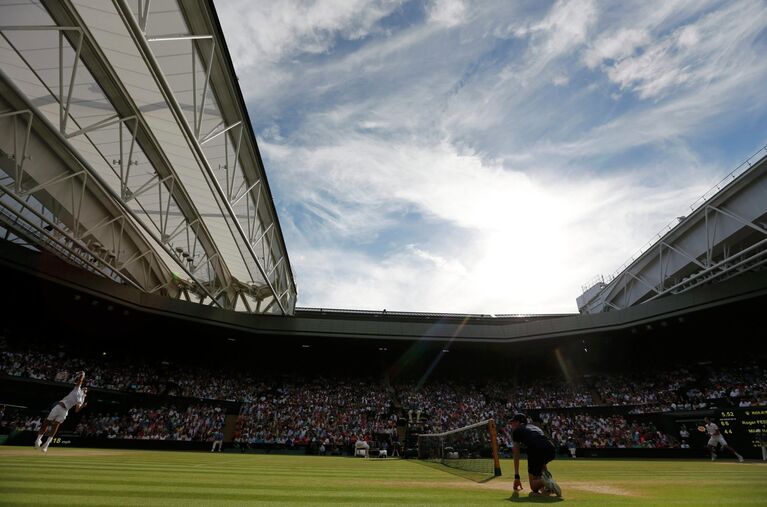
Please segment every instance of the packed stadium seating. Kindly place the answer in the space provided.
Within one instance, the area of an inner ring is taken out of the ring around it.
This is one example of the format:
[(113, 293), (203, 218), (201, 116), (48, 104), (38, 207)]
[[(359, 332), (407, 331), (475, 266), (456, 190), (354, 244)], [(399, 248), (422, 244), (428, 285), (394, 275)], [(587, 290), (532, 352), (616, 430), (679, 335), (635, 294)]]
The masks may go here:
[[(494, 417), (498, 421), (501, 446), (508, 446), (511, 440), (503, 422), (516, 412), (529, 412), (562, 447), (572, 440), (581, 448), (663, 448), (679, 446), (678, 440), (655, 427), (652, 422), (635, 420), (634, 416), (712, 406), (747, 406), (767, 403), (767, 382), (764, 368), (757, 364), (708, 366), (694, 374), (689, 366), (650, 372), (594, 375), (569, 380), (542, 377), (525, 386), (496, 378), (449, 380), (432, 379), (427, 382), (373, 378), (259, 376), (234, 368), (219, 370), (198, 366), (124, 357), (89, 357), (64, 348), (51, 352), (21, 342), (12, 345), (0, 340), (0, 373), (8, 379), (32, 379), (64, 385), (72, 382), (75, 370), (87, 370), (89, 389), (142, 395), (131, 407), (118, 412), (105, 412), (100, 406), (84, 411), (73, 432), (87, 438), (208, 441), (224, 427), (227, 414), (237, 418), (231, 440), (243, 448), (274, 445), (287, 446), (321, 446), (329, 450), (348, 447), (359, 439), (391, 445), (402, 437), (397, 432), (398, 420), (424, 431), (440, 432)], [(0, 427), (37, 431), (45, 414), (9, 408), (0, 413)]]
[(165, 405), (153, 408), (133, 407), (125, 414), (85, 414), (74, 431), (86, 437), (118, 439), (179, 440), (191, 440), (205, 441), (212, 440), (214, 433), (221, 430), (224, 424), (225, 412), (220, 406), (204, 404), (195, 404), (182, 407)]

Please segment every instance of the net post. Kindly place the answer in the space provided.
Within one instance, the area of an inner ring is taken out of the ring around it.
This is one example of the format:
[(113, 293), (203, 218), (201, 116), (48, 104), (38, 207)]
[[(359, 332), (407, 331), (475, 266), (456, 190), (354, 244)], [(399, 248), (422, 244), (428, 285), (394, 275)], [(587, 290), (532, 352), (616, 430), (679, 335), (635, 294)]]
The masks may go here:
[(492, 418), (488, 422), (488, 428), (491, 440), (491, 448), (493, 457), (494, 465), (494, 476), (498, 477), (502, 475), (501, 471), (499, 455), (498, 442), (495, 422)]

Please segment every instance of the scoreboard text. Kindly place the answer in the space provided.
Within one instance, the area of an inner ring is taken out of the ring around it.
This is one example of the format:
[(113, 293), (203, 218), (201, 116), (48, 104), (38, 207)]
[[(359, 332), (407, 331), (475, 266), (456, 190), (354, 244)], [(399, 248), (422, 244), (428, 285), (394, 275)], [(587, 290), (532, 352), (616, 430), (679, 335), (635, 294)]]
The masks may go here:
[(767, 445), (767, 407), (744, 407), (718, 411), (716, 414), (720, 431), (727, 441), (737, 449), (739, 447), (760, 448), (764, 445)]

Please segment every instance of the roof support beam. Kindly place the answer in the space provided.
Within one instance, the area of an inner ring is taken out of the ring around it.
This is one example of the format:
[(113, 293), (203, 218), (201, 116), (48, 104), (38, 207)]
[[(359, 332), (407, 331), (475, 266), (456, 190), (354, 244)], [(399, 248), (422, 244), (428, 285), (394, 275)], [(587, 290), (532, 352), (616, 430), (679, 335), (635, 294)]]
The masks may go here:
[[(139, 185), (140, 193), (154, 189), (153, 194), (163, 193), (161, 199), (162, 217), (159, 223), (134, 216), (144, 227), (147, 222), (159, 232), (159, 236), (153, 232), (149, 234), (169, 253), (173, 250), (163, 240), (167, 240), (168, 218), (171, 214), (171, 208), (176, 208), (187, 223), (194, 222), (200, 226), (193, 228), (202, 236), (199, 244), (211, 259), (215, 259), (212, 274), (219, 284), (230, 284), (231, 275), (222, 256), (216, 255), (218, 248), (209, 230), (199, 219), (200, 215), (186, 189), (178, 183), (178, 178), (171, 163), (148, 125), (145, 117), (134, 101), (94, 35), (88, 28), (78, 9), (71, 0), (41, 0), (53, 20), (63, 26), (80, 26), (84, 37), (83, 50), (83, 60), (88, 64), (88, 70), (97, 81), (107, 99), (123, 119), (120, 125), (120, 159), (112, 162), (120, 167), (120, 180), (123, 186), (120, 193), (127, 209), (127, 200), (135, 199), (135, 193), (131, 194), (128, 184), (135, 161), (133, 155), (134, 147), (137, 143), (155, 172), (149, 179), (154, 181), (147, 186), (148, 180)], [(144, 0), (140, 2), (138, 16), (145, 31), (150, 11), (150, 1)], [(131, 144), (127, 159), (123, 150), (123, 122), (131, 131)], [(146, 208), (147, 202), (136, 201), (142, 209), (146, 217), (153, 213)], [(186, 269), (187, 262), (180, 266), (197, 283), (209, 283), (192, 276)], [(157, 186), (157, 181), (161, 181), (168, 191), (168, 195)], [(197, 292), (205, 292), (201, 286)]]
[[(233, 234), (239, 237), (238, 246), (246, 248), (261, 275), (273, 294), (277, 297), (277, 293), (264, 267), (256, 254), (231, 205), (210, 166), (203, 150), (198, 141), (202, 114), (196, 119), (196, 125), (190, 126), (159, 65), (144, 34), (138, 25), (129, 5), (125, 0), (113, 0), (124, 21), (140, 50), (145, 61), (153, 73), (154, 77), (179, 125), (185, 133), (188, 143), (201, 163), (201, 167), (218, 198), (234, 228)], [(216, 48), (215, 40), (211, 40), (211, 46), (206, 67), (206, 75), (202, 97), (201, 111), (204, 110), (205, 100)], [(286, 308), (278, 301), (282, 313), (287, 313)]]

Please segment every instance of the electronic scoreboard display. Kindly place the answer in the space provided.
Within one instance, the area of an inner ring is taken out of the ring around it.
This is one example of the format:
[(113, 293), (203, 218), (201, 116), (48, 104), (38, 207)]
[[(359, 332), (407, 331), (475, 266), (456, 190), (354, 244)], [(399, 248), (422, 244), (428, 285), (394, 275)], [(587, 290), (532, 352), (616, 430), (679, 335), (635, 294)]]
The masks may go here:
[(739, 452), (747, 454), (753, 457), (761, 456), (763, 446), (767, 446), (767, 406), (761, 407), (748, 407), (719, 410), (714, 414), (715, 421), (727, 442)]

